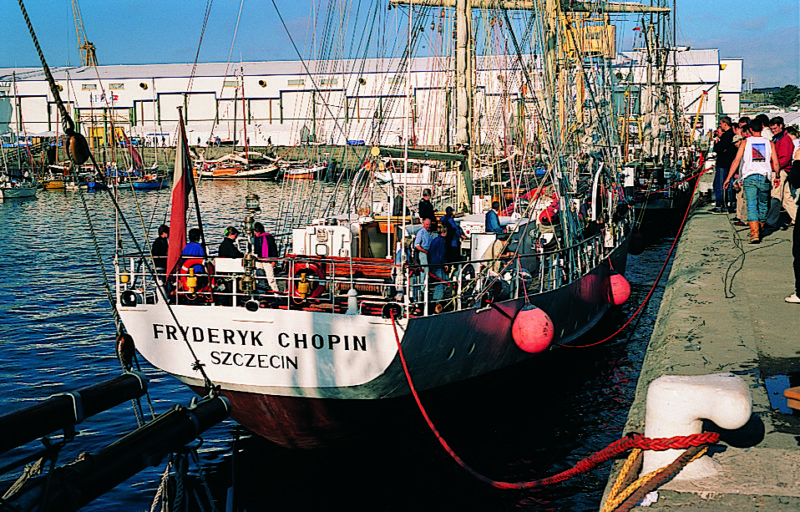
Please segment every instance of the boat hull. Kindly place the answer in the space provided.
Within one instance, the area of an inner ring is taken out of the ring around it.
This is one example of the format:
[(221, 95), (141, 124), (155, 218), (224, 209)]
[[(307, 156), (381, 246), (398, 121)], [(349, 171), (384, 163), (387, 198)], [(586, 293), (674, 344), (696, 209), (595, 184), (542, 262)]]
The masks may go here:
[[(266, 309), (250, 312), (243, 308), (208, 306), (172, 306), (210, 380), (232, 401), (232, 418), (257, 434), (287, 447), (314, 447), (345, 436), (394, 400), (411, 393), (397, 346), (396, 332), (415, 389), (424, 390), (455, 383), (499, 370), (537, 356), (518, 349), (512, 337), (513, 319), (529, 300), (523, 298), (498, 302), (494, 307), (474, 308), (396, 321), (374, 316)], [(607, 297), (607, 280), (612, 270), (605, 262), (581, 278), (549, 292), (531, 295), (530, 302), (546, 312), (553, 323), (555, 336), (551, 348), (573, 343), (595, 325), (610, 308)], [(185, 341), (179, 340), (174, 329), (171, 339), (167, 336), (171, 319), (164, 306), (144, 305), (120, 309), (122, 319), (144, 357), (200, 392), (205, 383), (193, 370)], [(612, 268), (625, 272), (627, 241), (611, 254)]]
[(36, 186), (22, 186), (18, 187), (1, 188), (0, 197), (5, 200), (14, 199), (31, 198), (36, 196), (37, 189)]

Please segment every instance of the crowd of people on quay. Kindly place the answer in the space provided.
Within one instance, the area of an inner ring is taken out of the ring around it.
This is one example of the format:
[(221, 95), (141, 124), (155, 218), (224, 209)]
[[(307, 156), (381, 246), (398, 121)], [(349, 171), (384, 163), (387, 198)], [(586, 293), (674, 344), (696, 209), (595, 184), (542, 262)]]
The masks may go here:
[(786, 127), (782, 116), (769, 117), (765, 114), (760, 114), (754, 118), (743, 117), (734, 123), (729, 116), (721, 117), (713, 138), (713, 150), (716, 154), (716, 169), (714, 183), (714, 205), (710, 212), (735, 214), (732, 220), (736, 226), (749, 226), (749, 243), (756, 244), (766, 235), (778, 229), (793, 227), (793, 248), (795, 283), (795, 293), (785, 298), (786, 302), (800, 304), (800, 234), (797, 230), (796, 216), (800, 199), (800, 132), (796, 126)]
[[(794, 224), (797, 211), (796, 190), (788, 180), (795, 151), (800, 145), (796, 127), (785, 127), (783, 118), (779, 116), (770, 118), (765, 114), (760, 114), (754, 118), (742, 117), (735, 124), (729, 116), (721, 117), (713, 138), (713, 150), (716, 155), (716, 169), (714, 183), (714, 205), (710, 212), (734, 214), (733, 222), (738, 226), (750, 226), (749, 243), (759, 243), (765, 234), (780, 228), (786, 229)], [(782, 209), (787, 213), (789, 220), (784, 222), (781, 215)]]

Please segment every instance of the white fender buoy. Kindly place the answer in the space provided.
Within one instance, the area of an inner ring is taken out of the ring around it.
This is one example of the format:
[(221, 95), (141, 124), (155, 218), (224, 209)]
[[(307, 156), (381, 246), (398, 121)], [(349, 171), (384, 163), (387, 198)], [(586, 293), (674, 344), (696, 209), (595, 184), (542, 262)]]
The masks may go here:
[[(653, 381), (648, 388), (646, 401), (645, 438), (665, 438), (702, 433), (702, 419), (708, 419), (724, 429), (736, 429), (745, 425), (751, 417), (752, 409), (752, 401), (747, 385), (742, 378), (730, 373), (695, 376), (663, 376)], [(704, 455), (688, 465), (674, 478), (687, 480), (712, 476), (718, 472), (719, 463)], [(641, 476), (671, 463), (684, 451), (677, 449), (662, 451), (645, 450)]]
[(530, 353), (537, 353), (546, 350), (551, 344), (554, 334), (554, 329), (552, 321), (548, 315), (542, 310), (531, 304), (526, 304), (519, 312), (514, 319), (512, 327), (512, 337), (519, 348), (524, 351)]
[(631, 292), (630, 284), (624, 276), (616, 272), (612, 271), (606, 282), (606, 287), (607, 299), (610, 305), (618, 306), (624, 304), (629, 299)]

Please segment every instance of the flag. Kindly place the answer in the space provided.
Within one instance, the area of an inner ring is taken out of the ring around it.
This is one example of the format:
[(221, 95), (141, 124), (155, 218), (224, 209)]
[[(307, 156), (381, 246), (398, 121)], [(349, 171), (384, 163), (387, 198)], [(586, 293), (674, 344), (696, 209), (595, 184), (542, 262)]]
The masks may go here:
[(134, 168), (139, 169), (143, 169), (144, 165), (143, 161), (140, 155), (131, 142), (123, 129), (122, 134), (126, 142), (128, 148), (131, 155), (134, 166)]
[(170, 228), (167, 267), (168, 273), (172, 273), (179, 263), (180, 257), (186, 244), (186, 215), (188, 207), (188, 196), (192, 189), (194, 183), (182, 115), (179, 111), (179, 131), (177, 139), (172, 191), (172, 201), (170, 219)]

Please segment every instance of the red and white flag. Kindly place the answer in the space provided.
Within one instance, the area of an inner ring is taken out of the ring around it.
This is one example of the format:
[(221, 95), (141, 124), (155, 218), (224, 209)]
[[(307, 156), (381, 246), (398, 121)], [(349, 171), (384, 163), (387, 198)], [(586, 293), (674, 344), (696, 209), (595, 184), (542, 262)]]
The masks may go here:
[(175, 271), (186, 243), (186, 220), (188, 205), (188, 196), (194, 185), (194, 181), (182, 115), (179, 111), (179, 131), (177, 139), (172, 190), (172, 198), (167, 266), (168, 273)]

